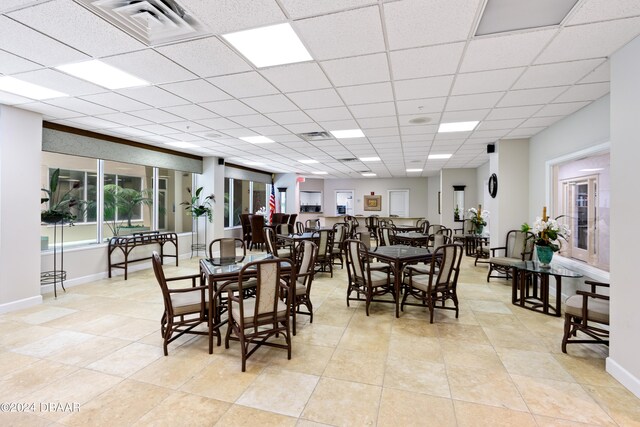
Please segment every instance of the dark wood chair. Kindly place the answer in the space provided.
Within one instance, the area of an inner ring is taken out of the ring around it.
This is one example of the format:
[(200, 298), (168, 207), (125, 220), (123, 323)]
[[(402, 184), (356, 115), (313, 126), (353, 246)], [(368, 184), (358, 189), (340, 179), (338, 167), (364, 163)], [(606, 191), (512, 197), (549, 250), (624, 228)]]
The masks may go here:
[(313, 232), (313, 237), (318, 243), (318, 254), (316, 260), (317, 267), (316, 272), (327, 272), (328, 267), (331, 277), (333, 277), (333, 231), (325, 229)]
[(295, 224), (295, 233), (300, 234), (304, 233), (305, 232), (305, 228), (302, 222), (298, 221)]
[(470, 218), (463, 221), (462, 228), (454, 229), (453, 242), (464, 242), (466, 236), (475, 232), (475, 228), (473, 223)]
[[(512, 230), (507, 233), (505, 246), (490, 248), (491, 255), (488, 262), (489, 266), (489, 270), (487, 276), (487, 283), (492, 276), (494, 278), (511, 279), (511, 270), (514, 263), (532, 259), (534, 243), (534, 235), (530, 232), (524, 232), (520, 230)], [(504, 256), (495, 256), (500, 250)], [(491, 275), (495, 271), (501, 275)]]
[(233, 258), (238, 254), (238, 250), (241, 250), (242, 255), (246, 255), (246, 248), (245, 244), (243, 240), (238, 238), (220, 238), (212, 241), (209, 245), (208, 250), (208, 254), (209, 258), (213, 258), (218, 254), (217, 256), (223, 258)]
[(320, 226), (320, 222), (319, 219), (309, 219), (305, 221), (305, 231), (310, 232), (316, 231)]
[[(609, 288), (610, 284), (592, 281), (585, 281), (585, 284), (592, 286), (590, 291), (577, 290), (575, 295), (568, 298), (565, 304), (565, 312), (564, 335), (562, 342), (562, 351), (567, 354), (566, 345), (574, 343), (591, 343), (609, 345), (609, 330), (602, 327), (602, 325), (609, 325), (609, 296), (595, 292), (597, 287), (604, 287)], [(577, 333), (579, 332), (584, 334), (592, 339), (578, 338)], [(576, 339), (569, 339), (574, 336)]]
[(378, 228), (379, 233), (378, 242), (379, 246), (390, 246), (395, 244), (396, 229), (393, 227), (382, 226)]
[[(310, 323), (313, 323), (313, 306), (310, 295), (315, 272), (315, 265), (318, 252), (318, 246), (314, 243), (309, 241), (300, 242), (296, 252), (298, 259), (296, 263), (297, 267), (295, 300), (293, 302), (293, 309), (299, 314), (310, 315)], [(307, 312), (300, 311), (301, 306), (306, 306)], [(294, 335), (295, 333), (295, 325), (294, 327)]]
[[(225, 339), (225, 348), (229, 349), (229, 341), (233, 338), (239, 340), (240, 344), (242, 363), (242, 372), (246, 372), (246, 360), (259, 348), (263, 345), (280, 348), (287, 350), (288, 359), (291, 359), (290, 315), (291, 305), (291, 291), (285, 280), (281, 280), (281, 267), (284, 260), (278, 259), (272, 259), (249, 263), (241, 269), (238, 280), (239, 292), (229, 297), (228, 301), (229, 325)], [(243, 286), (248, 282), (255, 282), (255, 298), (243, 299)], [(267, 341), (280, 335), (284, 336), (285, 344)], [(284, 295), (284, 301), (279, 297)]]
[[(394, 285), (392, 277), (390, 273), (390, 268), (385, 271), (381, 271), (372, 269), (370, 260), (366, 246), (359, 240), (349, 239), (344, 242), (346, 251), (348, 279), (347, 296), (346, 300), (349, 307), (349, 301), (365, 301), (365, 307), (366, 315), (369, 316), (369, 307), (375, 296), (380, 296), (391, 293), (395, 301)], [(355, 292), (356, 297), (350, 296)]]
[(242, 237), (244, 241), (247, 246), (251, 244), (251, 223), (250, 219), (252, 215), (248, 214), (240, 214), (240, 222), (241, 224), (243, 237)]
[(263, 229), (265, 224), (265, 220), (264, 216), (260, 215), (253, 215), (251, 218), (251, 242), (250, 249), (253, 249), (254, 245), (262, 250), (265, 243), (265, 238)]
[[(185, 333), (209, 336), (209, 354), (213, 352), (213, 338), (214, 328), (209, 325), (209, 307), (207, 287), (204, 283), (201, 274), (195, 274), (169, 278), (165, 277), (159, 252), (153, 251), (152, 256), (152, 263), (155, 275), (162, 292), (164, 304), (164, 312), (161, 319), (161, 335), (163, 339), (163, 347), (164, 355), (168, 356), (168, 345)], [(177, 288), (169, 288), (169, 282), (190, 281), (192, 286)], [(208, 324), (208, 329), (204, 331), (194, 329), (202, 324)], [(220, 344), (220, 337), (218, 329), (215, 329), (215, 333), (218, 338), (218, 344)]]
[(281, 224), (283, 219), (283, 214), (281, 213), (273, 213), (271, 220), (271, 224), (278, 225), (276, 224)]
[(298, 214), (291, 214), (289, 217), (288, 223), (290, 226), (291, 233), (295, 232), (294, 231), (294, 228), (296, 224)]
[(339, 260), (342, 269), (344, 267), (343, 252), (343, 242), (348, 238), (352, 238), (348, 236), (349, 225), (345, 223), (336, 223), (333, 227), (333, 233), (332, 262)]
[[(292, 249), (289, 245), (279, 244), (277, 240), (276, 233), (273, 227), (269, 226), (265, 226), (263, 231), (264, 231), (265, 240), (267, 253), (273, 254), (275, 256), (279, 258), (283, 258), (292, 259)], [(281, 224), (279, 226), (288, 227), (288, 224)]]
[[(434, 322), (434, 309), (439, 308), (451, 310), (455, 310), (455, 317), (458, 318), (459, 312), (457, 293), (457, 282), (460, 270), (460, 266), (463, 250), (462, 245), (451, 244), (438, 247), (434, 252), (430, 265), (429, 274), (417, 276), (409, 273), (404, 280), (405, 292), (402, 302), (401, 308), (404, 312), (404, 305), (410, 305), (427, 306), (430, 313), (430, 323)], [(406, 302), (409, 296), (419, 300), (419, 304)], [(452, 307), (446, 306), (446, 300), (451, 300), (455, 306)], [(439, 306), (435, 305), (438, 301), (442, 304)]]

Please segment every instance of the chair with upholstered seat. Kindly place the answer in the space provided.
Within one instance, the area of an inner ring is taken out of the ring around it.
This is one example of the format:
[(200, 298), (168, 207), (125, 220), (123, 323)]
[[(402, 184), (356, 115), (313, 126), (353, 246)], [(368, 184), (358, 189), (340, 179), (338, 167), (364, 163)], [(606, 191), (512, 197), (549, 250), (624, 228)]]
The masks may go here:
[[(562, 342), (562, 350), (565, 354), (567, 344), (578, 343), (591, 343), (609, 345), (609, 330), (602, 327), (602, 325), (609, 325), (609, 296), (595, 292), (597, 287), (604, 287), (609, 288), (610, 284), (592, 281), (585, 281), (585, 283), (591, 286), (590, 292), (587, 291), (577, 290), (575, 295), (568, 298), (565, 304), (565, 313), (564, 336)], [(592, 339), (577, 338), (578, 332), (585, 334)]]
[[(451, 229), (445, 228), (440, 228), (434, 235), (430, 236), (430, 241), (431, 245), (430, 250), (434, 253), (440, 246), (448, 245), (452, 243), (451, 236)], [(410, 275), (423, 275), (430, 274), (431, 270), (430, 264), (426, 263), (420, 263), (407, 266), (404, 271), (405, 277), (409, 274)]]
[(320, 226), (320, 222), (319, 219), (307, 219), (305, 222), (305, 231), (310, 232), (316, 231)]
[(393, 226), (386, 227), (380, 226), (378, 229), (379, 234), (378, 239), (378, 244), (381, 246), (390, 246), (395, 244), (395, 240), (396, 230)]
[[(385, 271), (372, 270), (367, 248), (360, 240), (349, 239), (344, 242), (346, 251), (348, 279), (347, 296), (346, 300), (349, 307), (349, 301), (365, 301), (365, 307), (366, 315), (369, 316), (369, 307), (375, 296), (380, 296), (391, 293), (395, 301), (396, 296), (394, 290), (393, 280), (389, 268)], [(353, 292), (357, 293), (355, 297), (350, 296)]]
[[(299, 314), (305, 314), (310, 316), (310, 323), (313, 323), (313, 305), (310, 298), (312, 284), (314, 277), (315, 271), (314, 267), (318, 252), (318, 246), (314, 243), (310, 241), (304, 241), (299, 243), (296, 253), (298, 259), (297, 261), (296, 286), (295, 299), (293, 302), (293, 309)], [(307, 308), (308, 312), (300, 311), (300, 309), (303, 305)], [(294, 324), (294, 336), (295, 334), (295, 322)]]
[[(434, 322), (434, 309), (438, 308), (451, 310), (455, 310), (455, 317), (458, 318), (459, 313), (457, 293), (457, 282), (460, 270), (460, 265), (463, 249), (462, 245), (454, 244), (450, 244), (438, 247), (434, 252), (430, 265), (428, 274), (416, 276), (412, 274), (407, 275), (404, 282), (405, 288), (405, 293), (402, 301), (401, 308), (404, 312), (405, 305), (410, 305), (427, 306), (430, 313), (430, 323)], [(406, 302), (409, 296), (419, 300), (420, 304), (410, 303)], [(446, 305), (447, 300), (452, 300), (454, 307), (446, 306)], [(442, 304), (439, 306), (435, 305), (438, 301)]]
[(313, 232), (313, 239), (318, 242), (318, 254), (316, 260), (317, 267), (316, 272), (327, 272), (327, 268), (328, 266), (331, 277), (333, 277), (333, 234), (334, 236), (333, 230), (325, 229)]
[(302, 222), (298, 221), (295, 224), (295, 233), (297, 234), (301, 234), (305, 232), (305, 228)]
[(219, 257), (222, 258), (233, 258), (239, 255), (246, 255), (246, 247), (244, 241), (238, 238), (219, 238), (214, 240), (209, 244), (208, 253), (209, 258)]
[[(492, 278), (510, 279), (512, 266), (516, 263), (523, 261), (532, 259), (534, 242), (534, 237), (533, 233), (519, 230), (512, 230), (507, 233), (505, 246), (490, 248), (491, 254), (488, 262), (489, 266), (489, 270), (487, 276), (487, 282)], [(504, 256), (495, 256), (500, 250)], [(491, 275), (495, 271), (501, 275)]]
[[(293, 251), (290, 245), (279, 244), (277, 240), (276, 234), (273, 228), (268, 226), (265, 226), (263, 231), (265, 236), (265, 240), (267, 253), (273, 254), (275, 256), (279, 258), (284, 258), (291, 259)], [(280, 224), (285, 227), (289, 226), (286, 224)]]
[(344, 267), (343, 252), (343, 243), (349, 236), (349, 225), (346, 223), (336, 223), (333, 227), (333, 240), (332, 255), (333, 259), (332, 262), (339, 260), (342, 269)]
[[(475, 233), (475, 228), (474, 224), (471, 219), (466, 219), (463, 221), (462, 228), (454, 229), (453, 242), (464, 242), (466, 236)], [(460, 234), (457, 233), (460, 232)]]
[[(213, 352), (213, 338), (214, 328), (209, 323), (209, 310), (207, 286), (203, 283), (201, 274), (195, 274), (169, 278), (165, 277), (160, 256), (155, 250), (152, 254), (152, 263), (155, 275), (162, 292), (164, 304), (164, 312), (161, 319), (161, 334), (163, 338), (163, 347), (164, 355), (168, 356), (168, 345), (185, 333), (209, 336), (209, 354)], [(169, 282), (191, 281), (191, 287), (169, 288)], [(206, 331), (194, 329), (203, 323), (209, 326)], [(215, 329), (219, 345), (220, 341), (219, 331)]]
[[(229, 349), (229, 342), (232, 337), (238, 339), (240, 343), (242, 363), (242, 372), (246, 371), (246, 361), (260, 346), (264, 345), (286, 349), (288, 353), (288, 359), (291, 359), (290, 316), (291, 302), (291, 294), (289, 287), (285, 281), (281, 279), (281, 267), (285, 261), (281, 259), (271, 259), (248, 263), (241, 269), (238, 281), (239, 290), (238, 294), (230, 295), (228, 301), (229, 325), (225, 339), (225, 348)], [(243, 299), (244, 284), (255, 281), (255, 298)], [(268, 341), (268, 339), (284, 336), (285, 344)], [(284, 301), (279, 297), (284, 295)]]

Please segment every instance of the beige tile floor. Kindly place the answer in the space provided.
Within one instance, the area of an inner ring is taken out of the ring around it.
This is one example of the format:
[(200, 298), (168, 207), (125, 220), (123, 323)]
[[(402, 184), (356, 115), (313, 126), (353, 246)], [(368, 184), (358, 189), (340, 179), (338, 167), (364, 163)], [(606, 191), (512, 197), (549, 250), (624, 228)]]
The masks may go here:
[[(459, 286), (460, 316), (457, 320), (450, 311), (437, 311), (436, 324), (428, 324), (426, 309), (411, 306), (396, 320), (391, 304), (374, 303), (368, 318), (361, 303), (345, 307), (346, 272), (338, 269), (332, 279), (321, 273), (313, 283), (314, 323), (299, 315), (298, 334), (293, 339), (293, 356), (290, 362), (282, 349), (261, 348), (248, 361), (247, 372), (241, 373), (237, 343), (227, 350), (220, 346), (209, 356), (205, 337), (186, 336), (170, 345), (168, 358), (162, 355), (159, 321), (164, 306), (151, 269), (133, 273), (128, 281), (117, 278), (70, 288), (56, 299), (47, 294), (41, 306), (0, 316), (0, 402), (37, 403), (35, 413), (0, 413), (0, 425), (64, 425), (69, 426), (174, 425), (291, 425), (470, 426), (474, 425), (545, 426), (598, 425), (640, 425), (640, 401), (604, 371), (605, 346), (570, 345), (569, 355), (561, 354), (562, 320), (511, 306), (508, 281), (485, 282), (485, 267), (474, 267), (470, 259), (464, 259)], [(79, 412), (41, 411), (40, 402), (78, 403)], [(197, 270), (197, 259), (181, 261), (181, 267), (166, 267), (167, 275), (177, 275)]]

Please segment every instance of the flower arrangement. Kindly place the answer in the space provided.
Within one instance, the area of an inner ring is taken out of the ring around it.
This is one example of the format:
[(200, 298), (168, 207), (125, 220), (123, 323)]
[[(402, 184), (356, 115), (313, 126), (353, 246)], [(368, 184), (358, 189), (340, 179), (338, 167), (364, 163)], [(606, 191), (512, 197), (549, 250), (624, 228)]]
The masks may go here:
[(489, 213), (487, 210), (483, 210), (480, 204), (477, 209), (473, 208), (468, 209), (468, 216), (471, 221), (474, 225), (475, 229), (481, 231), (483, 227), (487, 225), (486, 221), (489, 217)]
[(209, 222), (212, 222), (212, 210), (211, 201), (215, 202), (215, 196), (211, 194), (207, 196), (202, 200), (200, 200), (200, 196), (203, 190), (203, 186), (196, 189), (195, 194), (193, 194), (190, 188), (187, 188), (187, 192), (191, 195), (191, 200), (180, 203), (182, 205), (186, 206), (185, 209), (192, 217), (197, 218), (206, 215)]
[(263, 206), (254, 213), (257, 215), (259, 215), (266, 216), (267, 214), (266, 208)]
[(567, 225), (559, 223), (558, 219), (562, 218), (564, 215), (559, 216), (554, 219), (550, 218), (546, 215), (546, 207), (543, 207), (543, 217), (537, 217), (532, 228), (528, 223), (524, 223), (520, 229), (524, 232), (533, 232), (536, 246), (547, 246), (554, 252), (560, 251), (561, 243), (560, 239), (564, 239), (566, 241), (571, 232)]

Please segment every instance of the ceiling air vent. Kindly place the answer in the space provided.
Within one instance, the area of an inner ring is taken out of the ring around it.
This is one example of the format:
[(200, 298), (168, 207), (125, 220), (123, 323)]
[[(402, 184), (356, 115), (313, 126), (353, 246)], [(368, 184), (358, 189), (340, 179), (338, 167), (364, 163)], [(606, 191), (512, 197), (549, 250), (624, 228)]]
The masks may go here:
[(153, 46), (201, 36), (207, 33), (204, 26), (174, 0), (74, 0), (79, 4), (85, 7), (115, 26), (149, 46)]
[(342, 159), (336, 159), (339, 161), (345, 163), (351, 162), (355, 162), (359, 160), (356, 158), (344, 158)]
[(310, 132), (297, 134), (299, 137), (309, 142), (316, 141), (332, 139), (332, 136), (327, 132), (321, 131), (323, 132)]

